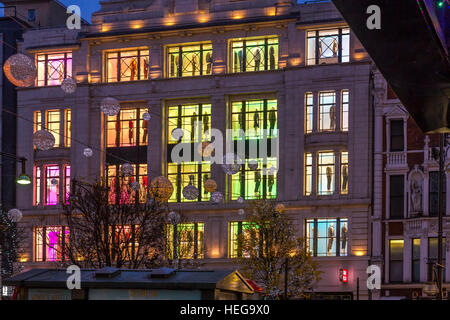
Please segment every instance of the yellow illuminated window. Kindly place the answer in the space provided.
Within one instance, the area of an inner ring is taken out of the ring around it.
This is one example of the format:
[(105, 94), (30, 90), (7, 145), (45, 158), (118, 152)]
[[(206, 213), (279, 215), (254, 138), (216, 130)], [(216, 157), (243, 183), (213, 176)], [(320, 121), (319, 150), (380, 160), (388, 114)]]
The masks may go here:
[(55, 110), (51, 111), (47, 111), (46, 127), (53, 135), (55, 139), (55, 147), (59, 147), (60, 145), (60, 133), (61, 135), (60, 128), (60, 122), (61, 120), (60, 115), (60, 111), (58, 110)]
[(204, 43), (206, 44), (174, 46), (168, 47), (167, 52), (167, 75), (169, 78), (182, 77), (195, 76), (208, 75), (212, 74), (212, 43)]
[(278, 38), (262, 38), (260, 39), (248, 39), (232, 41), (231, 44), (231, 58), (232, 64), (231, 69), (233, 73), (272, 70), (278, 69), (278, 61), (279, 49)]

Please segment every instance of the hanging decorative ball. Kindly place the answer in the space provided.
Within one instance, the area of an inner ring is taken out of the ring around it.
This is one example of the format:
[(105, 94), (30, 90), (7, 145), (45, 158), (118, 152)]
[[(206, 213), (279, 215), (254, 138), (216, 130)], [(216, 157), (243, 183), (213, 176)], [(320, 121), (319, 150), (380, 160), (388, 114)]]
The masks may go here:
[(284, 204), (279, 203), (279, 204), (276, 205), (275, 210), (279, 213), (283, 213), (285, 211), (285, 207)]
[(84, 156), (88, 158), (91, 157), (92, 157), (93, 153), (93, 150), (89, 148), (85, 148), (83, 151)]
[(241, 168), (241, 160), (236, 154), (232, 153), (228, 153), (224, 156), (223, 161), (222, 168), (224, 172), (228, 175), (233, 175), (239, 172)]
[(243, 216), (241, 215), (245, 215), (245, 210), (243, 209), (239, 209), (238, 211), (238, 215)]
[(48, 150), (54, 147), (55, 143), (55, 138), (51, 132), (44, 130), (37, 130), (33, 135), (33, 143), (36, 147), (37, 149), (42, 150)]
[(135, 181), (131, 183), (131, 189), (135, 191), (139, 191), (140, 190), (140, 186), (139, 182)]
[(178, 224), (180, 221), (180, 215), (177, 213), (173, 211), (172, 211), (168, 213), (167, 218), (168, 222), (172, 224)]
[(13, 222), (18, 222), (22, 219), (23, 215), (21, 211), (18, 209), (14, 208), (14, 209), (9, 210), (7, 214), (8, 218)]
[(19, 87), (29, 87), (34, 85), (37, 75), (37, 71), (34, 60), (28, 56), (18, 53), (20, 54), (15, 54), (8, 58), (3, 67), (4, 72), (9, 81), (15, 85)]
[(221, 203), (223, 200), (223, 195), (220, 191), (216, 191), (211, 194), (211, 201), (215, 203)]
[(133, 166), (129, 163), (124, 163), (121, 167), (121, 173), (126, 177), (132, 176), (134, 172), (134, 170)]
[(71, 94), (75, 92), (77, 87), (77, 82), (72, 78), (65, 78), (61, 83), (61, 88), (65, 94)]
[(277, 169), (272, 165), (268, 170), (269, 175), (275, 175), (277, 171)]
[(184, 130), (180, 128), (176, 128), (172, 130), (171, 135), (173, 139), (177, 140), (181, 139), (184, 135)]
[(173, 186), (169, 179), (165, 178), (167, 177), (160, 176), (158, 177), (157, 177), (151, 181), (149, 191), (153, 198), (159, 202), (165, 202), (171, 197), (174, 190)]
[(142, 116), (144, 120), (148, 121), (152, 118), (151, 117), (150, 113), (146, 112), (142, 115)]
[(103, 113), (108, 116), (116, 116), (120, 111), (120, 104), (118, 100), (114, 98), (108, 97), (106, 98), (104, 98), (101, 102), (100, 108)]
[(248, 164), (249, 169), (252, 170), (257, 170), (258, 168), (258, 162), (255, 160), (250, 160)]
[(239, 197), (237, 200), (237, 202), (241, 204), (244, 203), (244, 198), (243, 197)]
[(211, 193), (215, 192), (217, 188), (217, 184), (215, 180), (211, 179), (209, 179), (204, 182), (204, 188), (206, 192)]
[(199, 194), (199, 190), (194, 186), (193, 185), (189, 185), (185, 187), (184, 187), (182, 191), (184, 198), (186, 198), (188, 200), (194, 200), (198, 199)]
[(211, 157), (214, 151), (214, 145), (210, 142), (202, 142), (201, 144), (199, 143), (197, 148), (197, 152), (203, 157)]
[(50, 182), (52, 183), (50, 184), (54, 186), (58, 184), (58, 180), (54, 178), (53, 179), (52, 178)]

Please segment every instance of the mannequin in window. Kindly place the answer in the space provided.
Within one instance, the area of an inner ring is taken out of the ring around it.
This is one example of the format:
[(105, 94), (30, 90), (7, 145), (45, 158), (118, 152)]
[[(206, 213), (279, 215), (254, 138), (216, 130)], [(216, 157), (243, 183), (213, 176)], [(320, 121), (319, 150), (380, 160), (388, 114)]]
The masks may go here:
[(260, 70), (261, 58), (261, 52), (259, 48), (256, 48), (254, 56), (255, 66), (255, 71), (259, 71)]
[(270, 70), (274, 70), (275, 68), (275, 50), (273, 46), (271, 46), (269, 50), (269, 56)]
[(205, 111), (203, 117), (203, 121), (202, 119), (203, 123), (204, 131), (205, 132), (209, 130), (209, 117), (206, 111)]
[(329, 191), (331, 190), (332, 176), (333, 172), (332, 167), (327, 166), (329, 167), (326, 168), (327, 184), (327, 190)]
[(240, 67), (238, 68), (240, 68), (239, 72), (243, 72), (244, 59), (243, 54), (242, 48), (241, 51), (240, 49), (238, 53), (239, 59), (239, 63)]
[(333, 223), (329, 225), (328, 232), (328, 242), (327, 253), (330, 253), (332, 249), (334, 238), (335, 232), (334, 228), (334, 224)]
[(244, 107), (241, 107), (241, 109), (238, 116), (239, 128), (240, 129), (241, 129), (245, 130), (244, 119)]
[(128, 123), (129, 125), (129, 130), (128, 134), (129, 140), (129, 144), (132, 145), (134, 141), (134, 122), (132, 121), (132, 117), (130, 114), (130, 119)]
[(192, 117), (191, 118), (191, 140), (194, 141), (195, 133), (195, 122), (199, 121), (198, 120), (198, 117), (196, 112), (194, 112)]
[(207, 68), (206, 73), (207, 75), (211, 74), (212, 68), (212, 57), (211, 52), (208, 52), (206, 55), (206, 64)]
[(209, 175), (208, 174), (204, 174), (203, 177), (203, 184), (204, 194), (208, 194), (208, 193), (205, 189), (204, 187), (205, 183), (209, 178)]
[(255, 176), (255, 187), (254, 191), (255, 195), (259, 194), (259, 192), (261, 181), (261, 174), (257, 169), (257, 172), (256, 170), (254, 174)]
[(198, 59), (196, 54), (195, 53), (192, 57), (192, 76), (195, 76), (196, 71), (198, 63)]
[(335, 130), (336, 111), (335, 105), (332, 105), (330, 108), (329, 112), (330, 122), (330, 130)]
[(273, 174), (269, 174), (268, 179), (268, 190), (269, 194), (272, 194), (272, 191), (274, 183), (274, 176)]
[(342, 228), (341, 229), (341, 253), (345, 255), (347, 243), (347, 233), (348, 231), (346, 225), (347, 224), (343, 224)]
[(254, 124), (254, 128), (256, 132), (257, 128), (258, 130), (260, 126), (259, 121), (259, 115), (258, 108), (254, 114), (253, 118)]
[(338, 55), (338, 43), (336, 38), (334, 38), (332, 43), (332, 47), (333, 57), (337, 57)]
[(117, 134), (115, 139), (115, 144), (119, 143), (120, 145), (121, 135), (121, 121), (116, 121), (115, 124), (116, 133), (117, 133), (119, 137), (119, 141), (117, 141)]
[(58, 78), (60, 84), (64, 78), (64, 69), (63, 64), (64, 64), (61, 60), (61, 63), (59, 63), (57, 73), (58, 71), (59, 79)]
[(148, 129), (148, 120), (145, 120), (145, 118), (142, 122), (143, 134), (143, 138), (142, 142), (145, 143), (147, 143)]
[(133, 58), (130, 64), (130, 73), (131, 71), (130, 77), (130, 81), (134, 81), (136, 76), (137, 67), (137, 63), (135, 58)]
[(236, 51), (234, 51), (234, 72), (238, 72), (238, 52)]
[(144, 62), (144, 67), (143, 65), (144, 71), (143, 69), (144, 73), (144, 78), (145, 80), (148, 79), (148, 75), (149, 67), (148, 59), (146, 57), (143, 62)]
[(277, 118), (276, 112), (274, 107), (273, 106), (269, 112), (269, 116), (270, 130), (270, 135), (272, 135), (274, 129), (276, 124)]
[(342, 191), (347, 191), (348, 175), (348, 168), (346, 164), (344, 167), (343, 165), (342, 180)]
[(170, 56), (170, 76), (173, 77), (175, 76), (175, 69), (176, 71), (175, 64), (175, 56), (176, 55), (172, 54)]
[(242, 197), (245, 193), (244, 191), (245, 189), (245, 175), (244, 173), (240, 173), (239, 175), (240, 191), (241, 192), (239, 192)]

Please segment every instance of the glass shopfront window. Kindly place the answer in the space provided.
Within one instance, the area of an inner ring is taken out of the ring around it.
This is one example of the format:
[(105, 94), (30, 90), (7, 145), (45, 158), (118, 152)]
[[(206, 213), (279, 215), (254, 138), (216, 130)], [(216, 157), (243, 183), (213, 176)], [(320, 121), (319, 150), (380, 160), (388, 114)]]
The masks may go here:
[[(242, 247), (242, 243), (239, 240), (239, 236), (243, 234), (244, 242), (254, 242), (256, 247), (259, 242), (259, 238), (258, 234), (250, 231), (255, 228), (258, 229), (258, 226), (254, 226), (249, 222), (244, 222), (241, 221), (237, 222), (229, 222), (229, 258), (235, 258), (242, 257), (246, 258), (250, 257), (250, 253), (245, 251)], [(252, 233), (256, 237), (252, 239)]]
[(318, 165), (317, 163), (318, 171), (318, 195), (333, 195), (335, 188), (335, 156), (333, 152), (318, 152)]
[(315, 65), (337, 63), (344, 63), (350, 61), (350, 28), (340, 28), (337, 29), (309, 31), (307, 34), (307, 65)]
[[(121, 204), (133, 204), (137, 199), (141, 203), (145, 202), (147, 198), (148, 182), (148, 173), (147, 164), (132, 164), (134, 174), (128, 178), (120, 174), (122, 165), (109, 165), (107, 168), (107, 175), (108, 187), (110, 188), (109, 195), (109, 203), (114, 204), (118, 203)], [(140, 187), (139, 191), (131, 189), (131, 184), (136, 181), (139, 182)]]
[(37, 80), (37, 86), (53, 86), (60, 85), (64, 79), (72, 77), (72, 52), (64, 52), (66, 53), (43, 54), (37, 55), (37, 69), (38, 73)]
[(67, 255), (65, 253), (65, 248), (69, 242), (69, 231), (68, 227), (60, 226), (46, 226), (44, 227), (37, 227), (34, 229), (35, 259), (36, 262), (59, 262), (63, 261), (67, 259)]
[(347, 256), (348, 244), (348, 220), (345, 218), (326, 218), (322, 219), (310, 219), (306, 221), (306, 233), (307, 247), (313, 256)]
[(143, 115), (147, 112), (147, 108), (141, 108), (139, 109), (121, 109), (118, 116), (108, 116), (106, 128), (107, 139), (106, 137), (107, 147), (121, 147), (144, 146), (148, 145), (148, 120), (143, 119)]
[(268, 38), (235, 40), (231, 42), (231, 57), (232, 65), (231, 69), (233, 73), (259, 71), (274, 70), (278, 69), (278, 65), (279, 47), (278, 38), (274, 37)]
[[(208, 201), (210, 197), (208, 192), (204, 188), (204, 182), (211, 178), (211, 166), (210, 162), (205, 161), (201, 163), (193, 162), (184, 162), (180, 164), (174, 163), (168, 163), (168, 178), (172, 183), (174, 187), (174, 192), (168, 202), (185, 202)], [(182, 192), (187, 185), (194, 185), (199, 191), (199, 195), (197, 199), (193, 200), (186, 200)]]
[(106, 53), (106, 82), (130, 81), (143, 80), (147, 80), (149, 77), (149, 50), (137, 50), (110, 52)]
[[(177, 105), (168, 107), (168, 144), (177, 144), (179, 141), (172, 136), (172, 132), (177, 128), (181, 128), (184, 133), (182, 140), (183, 143), (187, 143), (200, 142), (199, 137), (207, 140), (211, 137), (205, 135), (205, 132), (211, 129), (211, 104), (194, 104), (190, 105)], [(196, 132), (196, 121), (201, 125), (201, 132)]]
[(206, 44), (190, 45), (183, 45), (171, 46), (167, 48), (167, 74), (169, 78), (209, 75), (212, 75), (212, 66), (213, 62), (212, 57), (212, 43), (204, 43)]
[(166, 255), (168, 259), (204, 259), (204, 223), (184, 223), (180, 224), (167, 226), (167, 242), (168, 248)]

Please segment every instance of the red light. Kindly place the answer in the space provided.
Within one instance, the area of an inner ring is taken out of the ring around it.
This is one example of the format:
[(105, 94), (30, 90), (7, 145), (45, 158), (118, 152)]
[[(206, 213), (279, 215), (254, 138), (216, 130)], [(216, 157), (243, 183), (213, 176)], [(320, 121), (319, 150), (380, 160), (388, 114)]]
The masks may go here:
[(339, 280), (344, 283), (347, 283), (348, 281), (348, 270), (344, 268), (341, 268), (339, 274)]

